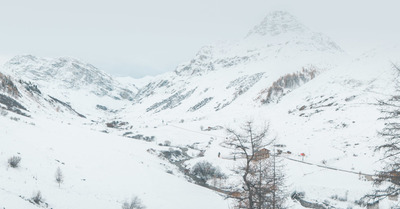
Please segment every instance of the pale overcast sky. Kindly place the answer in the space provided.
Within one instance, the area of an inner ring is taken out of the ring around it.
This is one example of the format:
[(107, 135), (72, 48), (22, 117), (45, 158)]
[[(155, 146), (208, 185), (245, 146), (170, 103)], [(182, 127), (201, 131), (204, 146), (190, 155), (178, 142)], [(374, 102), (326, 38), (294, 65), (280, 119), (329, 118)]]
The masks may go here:
[(71, 56), (92, 64), (110, 74), (137, 77), (152, 75), (174, 70), (178, 63), (190, 60), (202, 46), (221, 40), (237, 40), (243, 38), (249, 29), (260, 22), (269, 12), (279, 10), (288, 11), (304, 24), (314, 31), (321, 32), (330, 37), (346, 51), (355, 56), (365, 51), (383, 44), (389, 44), (400, 39), (400, 0), (274, 0), (167, 0), (111, 0), (107, 1), (101, 0), (16, 0), (0, 2), (0, 63), (18, 54), (29, 54), (45, 57)]

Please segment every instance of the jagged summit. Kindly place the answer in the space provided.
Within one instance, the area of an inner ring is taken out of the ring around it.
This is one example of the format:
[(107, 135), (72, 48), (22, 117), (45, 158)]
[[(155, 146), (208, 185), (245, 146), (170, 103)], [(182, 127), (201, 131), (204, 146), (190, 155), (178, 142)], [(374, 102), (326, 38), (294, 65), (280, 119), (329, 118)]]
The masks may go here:
[(301, 53), (309, 51), (322, 52), (327, 52), (335, 54), (342, 54), (344, 51), (333, 41), (328, 37), (323, 34), (310, 30), (309, 28), (295, 18), (294, 16), (287, 12), (281, 11), (276, 11), (267, 15), (260, 23), (250, 30), (244, 40), (244, 41), (252, 44), (265, 46), (269, 47), (274, 45), (279, 47), (279, 51), (283, 48), (288, 49), (296, 54), (297, 53)]
[(325, 69), (330, 68), (347, 59), (347, 54), (333, 41), (328, 37), (320, 33), (313, 32), (300, 22), (292, 15), (287, 12), (277, 11), (269, 14), (257, 25), (251, 30), (243, 40), (232, 42), (221, 43), (203, 47), (191, 61), (178, 66), (175, 72), (179, 75), (201, 75), (208, 72), (235, 67), (237, 68), (248, 69), (247, 65), (257, 63), (261, 63), (260, 71), (264, 70), (265, 66), (271, 66), (271, 63), (289, 65), (291, 69), (300, 68), (304, 66), (321, 64), (321, 68)]
[(304, 32), (309, 30), (309, 29), (297, 20), (294, 16), (287, 12), (281, 11), (276, 11), (267, 15), (262, 22), (249, 31), (246, 37), (246, 38), (250, 37), (254, 35), (265, 36), (276, 36), (285, 33), (293, 32), (294, 33), (304, 33)]

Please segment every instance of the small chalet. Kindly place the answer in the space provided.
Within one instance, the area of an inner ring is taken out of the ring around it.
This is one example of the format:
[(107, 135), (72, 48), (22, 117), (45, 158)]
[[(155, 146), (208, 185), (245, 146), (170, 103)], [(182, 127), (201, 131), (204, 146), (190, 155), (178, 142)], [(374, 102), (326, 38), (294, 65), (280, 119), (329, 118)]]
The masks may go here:
[(264, 148), (260, 149), (256, 154), (255, 152), (255, 160), (259, 160), (266, 159), (270, 157), (270, 151), (268, 150), (269, 149)]

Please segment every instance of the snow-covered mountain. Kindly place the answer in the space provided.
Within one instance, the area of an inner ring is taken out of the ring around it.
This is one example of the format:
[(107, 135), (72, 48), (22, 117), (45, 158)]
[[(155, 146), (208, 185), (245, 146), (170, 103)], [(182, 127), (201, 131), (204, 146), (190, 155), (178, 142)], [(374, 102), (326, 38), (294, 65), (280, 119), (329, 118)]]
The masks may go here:
[(5, 64), (5, 70), (17, 77), (31, 80), (41, 86), (46, 87), (51, 87), (59, 89), (70, 89), (74, 90), (84, 88), (99, 96), (109, 96), (119, 100), (124, 99), (131, 100), (134, 93), (130, 90), (122, 88), (120, 84), (109, 75), (99, 70), (92, 65), (80, 61), (76, 59), (66, 57), (53, 59), (40, 58), (30, 55), (25, 55), (21, 56), (17, 56), (13, 58)]
[[(53, 59), (45, 58), (40, 58), (30, 55), (15, 56), (3, 66), (3, 71), (15, 78), (33, 83), (40, 89), (50, 96), (60, 99), (70, 105), (78, 108), (82, 112), (93, 117), (97, 114), (101, 114), (104, 110), (120, 108), (127, 102), (132, 100), (137, 90), (136, 86), (132, 83), (130, 86), (122, 84), (111, 76), (91, 65), (72, 58), (57, 58)], [(101, 111), (92, 111), (97, 109)]]
[[(179, 65), (175, 71), (138, 81), (130, 78), (114, 78), (88, 64), (69, 58), (46, 59), (29, 56), (18, 56), (9, 61), (0, 71), (0, 137), (0, 163), (6, 167), (8, 156), (17, 155), (23, 158), (20, 169), (0, 169), (0, 207), (37, 208), (29, 200), (31, 192), (41, 190), (47, 201), (40, 207), (60, 208), (120, 208), (122, 201), (132, 195), (138, 195), (149, 208), (232, 208), (230, 200), (225, 200), (214, 190), (208, 190), (192, 183), (197, 181), (188, 174), (197, 162), (207, 161), (219, 167), (228, 178), (222, 181), (210, 180), (211, 189), (229, 190), (240, 178), (234, 170), (240, 161), (224, 143), (227, 136), (224, 128), (239, 129), (242, 123), (250, 119), (259, 126), (269, 124), (269, 138), (275, 138), (286, 168), (287, 195), (301, 192), (303, 200), (318, 208), (366, 208), (357, 200), (374, 189), (370, 180), (380, 165), (381, 153), (373, 151), (382, 139), (377, 133), (385, 122), (377, 119), (383, 116), (376, 104), (378, 99), (386, 99), (396, 91), (396, 72), (391, 65), (400, 63), (400, 48), (395, 46), (371, 51), (352, 61), (341, 48), (326, 36), (312, 31), (286, 12), (273, 12), (249, 31), (242, 40), (204, 46), (189, 62)], [(59, 187), (51, 178), (57, 167), (61, 167), (67, 180)], [(304, 208), (299, 200), (287, 198), (288, 208)], [(385, 209), (399, 201), (385, 200), (379, 204)]]
[(257, 25), (240, 41), (221, 43), (202, 47), (191, 61), (179, 65), (174, 72), (169, 73), (156, 77), (145, 86), (139, 89), (133, 100), (132, 108), (126, 108), (126, 115), (139, 118), (144, 113), (151, 115), (160, 113), (163, 117), (174, 116), (178, 114), (185, 113), (182, 117), (190, 118), (213, 114), (230, 106), (251, 105), (259, 106), (262, 104), (279, 101), (281, 97), (296, 88), (313, 79), (321, 73), (349, 61), (348, 55), (336, 44), (327, 37), (321, 34), (313, 32), (298, 21), (291, 15), (285, 12), (272, 12), (261, 23)]
[(345, 59), (346, 55), (340, 47), (327, 37), (319, 33), (313, 32), (288, 13), (279, 11), (280, 12), (274, 12), (266, 16), (264, 20), (249, 31), (245, 38), (239, 41), (222, 43), (203, 47), (190, 62), (178, 66), (175, 72), (179, 75), (201, 75), (207, 72), (228, 68), (232, 68), (239, 67), (245, 70), (247, 64), (260, 64), (264, 71), (268, 71), (268, 67), (272, 66), (281, 65), (288, 67), (296, 67), (310, 65), (325, 65), (322, 67), (327, 67), (337, 64), (341, 59)]
[[(29, 81), (25, 81), (20, 79), (15, 79), (14, 77), (6, 75), (0, 72), (0, 107), (4, 109), (19, 115), (20, 116), (30, 117), (34, 117), (42, 115), (46, 115), (47, 117), (55, 119), (64, 118), (86, 118), (86, 116), (76, 111), (71, 105), (52, 96), (47, 94), (38, 88), (38, 86)], [(2, 113), (6, 113), (3, 109)]]

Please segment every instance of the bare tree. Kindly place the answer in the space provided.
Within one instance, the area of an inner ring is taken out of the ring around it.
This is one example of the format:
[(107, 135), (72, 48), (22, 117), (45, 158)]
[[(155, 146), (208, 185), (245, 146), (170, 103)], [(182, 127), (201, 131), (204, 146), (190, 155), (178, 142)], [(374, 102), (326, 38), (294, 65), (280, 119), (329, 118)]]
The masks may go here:
[(247, 121), (241, 128), (240, 132), (230, 129), (227, 130), (229, 137), (225, 143), (234, 149), (234, 153), (243, 164), (239, 166), (237, 172), (242, 176), (242, 187), (237, 191), (233, 192), (234, 196), (237, 200), (237, 208), (256, 209), (265, 209), (270, 208), (277, 209), (282, 208), (284, 199), (278, 189), (283, 185), (283, 176), (276, 164), (275, 152), (274, 152), (271, 159), (271, 152), (264, 147), (272, 144), (274, 140), (272, 139), (267, 140), (268, 129), (268, 125), (258, 131), (254, 127), (253, 122)]
[(60, 188), (60, 184), (63, 183), (64, 179), (64, 178), (63, 174), (60, 168), (58, 167), (55, 174), (55, 179), (56, 181), (59, 185)]
[(379, 185), (385, 182), (389, 182), (389, 186), (384, 189), (375, 190), (373, 194), (366, 195), (362, 200), (367, 200), (368, 203), (375, 202), (390, 196), (400, 195), (400, 67), (393, 64), (393, 68), (399, 73), (396, 79), (396, 93), (386, 100), (379, 100), (378, 104), (381, 110), (383, 116), (378, 119), (385, 121), (385, 126), (379, 133), (385, 140), (383, 143), (376, 147), (375, 151), (383, 151), (384, 156), (381, 160), (385, 166), (381, 170), (377, 172), (377, 178), (374, 179), (374, 184)]

